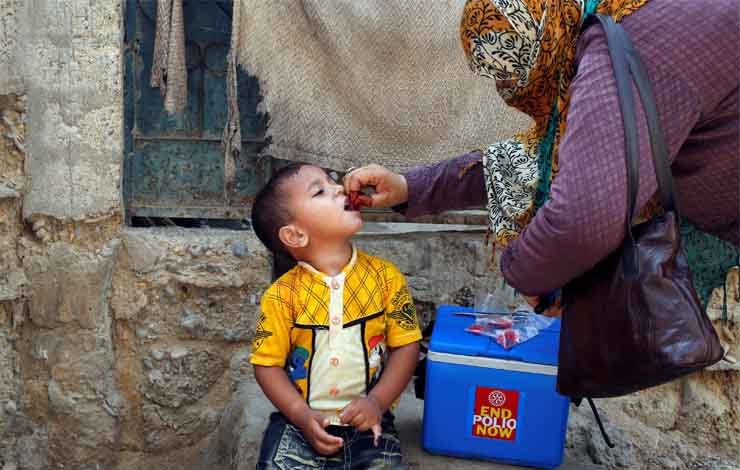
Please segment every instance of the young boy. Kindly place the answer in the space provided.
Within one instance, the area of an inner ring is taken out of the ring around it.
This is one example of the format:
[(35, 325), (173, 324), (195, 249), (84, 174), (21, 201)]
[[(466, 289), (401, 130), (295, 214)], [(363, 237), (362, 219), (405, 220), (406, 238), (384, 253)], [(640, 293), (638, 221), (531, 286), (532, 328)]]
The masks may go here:
[(275, 254), (289, 254), (298, 264), (282, 276), (264, 292), (250, 361), (254, 366), (256, 378), (263, 391), (280, 412), (272, 414), (261, 447), (257, 469), (340, 468), (344, 469), (403, 468), (400, 445), (390, 409), (410, 380), (417, 361), (420, 332), (415, 309), (403, 276), (391, 263), (356, 250), (349, 240), (363, 225), (359, 212), (348, 208), (348, 198), (320, 167), (297, 163), (279, 170), (256, 197), (252, 212), (252, 225), (259, 239)]

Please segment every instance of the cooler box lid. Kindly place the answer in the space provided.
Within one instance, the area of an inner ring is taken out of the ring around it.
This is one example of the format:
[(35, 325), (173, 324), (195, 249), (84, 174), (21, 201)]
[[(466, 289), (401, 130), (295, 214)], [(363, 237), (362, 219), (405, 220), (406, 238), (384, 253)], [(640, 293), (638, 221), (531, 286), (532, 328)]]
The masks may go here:
[(467, 356), (480, 356), (538, 364), (557, 366), (559, 345), (560, 319), (556, 319), (551, 325), (536, 336), (507, 350), (502, 347), (491, 337), (469, 333), (464, 330), (476, 320), (473, 316), (458, 315), (454, 312), (471, 312), (473, 308), (451, 305), (440, 305), (438, 309), (430, 345), (430, 351)]

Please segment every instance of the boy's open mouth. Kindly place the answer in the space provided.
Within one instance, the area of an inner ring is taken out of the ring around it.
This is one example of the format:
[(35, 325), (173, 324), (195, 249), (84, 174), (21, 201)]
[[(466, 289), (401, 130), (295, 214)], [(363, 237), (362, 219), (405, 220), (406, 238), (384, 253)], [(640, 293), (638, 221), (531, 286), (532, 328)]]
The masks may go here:
[(370, 207), (372, 200), (367, 196), (358, 191), (353, 191), (348, 194), (346, 199), (345, 206), (345, 210), (350, 211), (359, 211), (363, 207)]

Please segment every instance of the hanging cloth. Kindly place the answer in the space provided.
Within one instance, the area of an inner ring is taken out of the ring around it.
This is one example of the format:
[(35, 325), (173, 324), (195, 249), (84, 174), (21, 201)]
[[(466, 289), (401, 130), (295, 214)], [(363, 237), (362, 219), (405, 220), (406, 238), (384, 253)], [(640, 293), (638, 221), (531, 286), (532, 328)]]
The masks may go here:
[(152, 67), (150, 79), (150, 87), (159, 88), (164, 101), (165, 110), (170, 114), (181, 113), (187, 104), (187, 70), (185, 52), (185, 38), (182, 0), (157, 0), (156, 28)]
[[(526, 116), (506, 107), (490, 84), (476, 79), (467, 72), (457, 39), (457, 27), (464, 0), (436, 0), (432, 2), (372, 0), (327, 2), (323, 0), (235, 0), (228, 71), (233, 77), (239, 64), (259, 79), (263, 100), (260, 104), (269, 116), (268, 136), (270, 143), (265, 151), (275, 158), (304, 161), (339, 170), (372, 162), (400, 171), (422, 164), (430, 164), (522, 130), (530, 121)], [(238, 129), (235, 79), (227, 79), (229, 118), (224, 137), (227, 152), (236, 153)]]

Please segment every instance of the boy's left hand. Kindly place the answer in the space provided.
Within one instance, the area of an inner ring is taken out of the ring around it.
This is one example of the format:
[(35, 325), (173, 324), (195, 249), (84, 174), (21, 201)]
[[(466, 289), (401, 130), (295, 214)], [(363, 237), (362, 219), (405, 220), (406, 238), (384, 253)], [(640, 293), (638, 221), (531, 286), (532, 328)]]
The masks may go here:
[(381, 408), (378, 402), (372, 397), (365, 396), (356, 398), (340, 412), (340, 418), (342, 423), (351, 425), (361, 432), (369, 429), (373, 431), (375, 447), (377, 446), (382, 430), (381, 426), (382, 412)]

